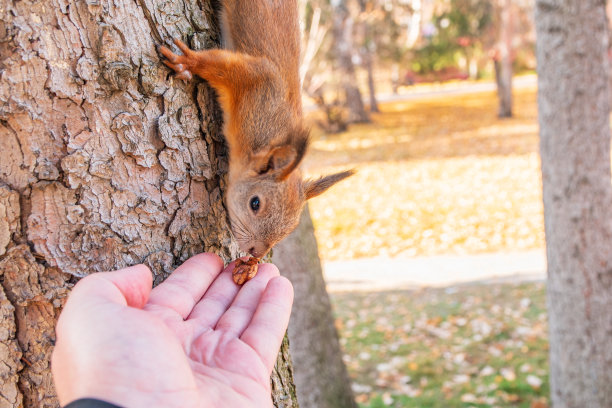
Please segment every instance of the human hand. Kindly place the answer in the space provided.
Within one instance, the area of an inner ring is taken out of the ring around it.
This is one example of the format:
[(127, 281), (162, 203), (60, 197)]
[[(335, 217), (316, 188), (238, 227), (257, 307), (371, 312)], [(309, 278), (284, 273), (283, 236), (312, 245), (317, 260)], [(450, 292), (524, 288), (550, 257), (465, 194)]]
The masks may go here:
[(97, 273), (84, 278), (76, 285), (67, 301), (56, 327), (57, 339), (52, 358), (52, 370), (59, 400), (62, 406), (81, 398), (95, 398), (126, 407), (271, 407), (270, 376), (288, 323), (293, 297), (292, 284), (279, 274), (275, 265), (261, 264), (257, 276), (239, 288), (231, 279), (231, 265), (222, 272), (223, 264), (218, 255), (200, 254), (191, 258), (173, 272), (166, 281), (151, 290), (152, 278), (149, 269), (143, 264), (113, 272)]

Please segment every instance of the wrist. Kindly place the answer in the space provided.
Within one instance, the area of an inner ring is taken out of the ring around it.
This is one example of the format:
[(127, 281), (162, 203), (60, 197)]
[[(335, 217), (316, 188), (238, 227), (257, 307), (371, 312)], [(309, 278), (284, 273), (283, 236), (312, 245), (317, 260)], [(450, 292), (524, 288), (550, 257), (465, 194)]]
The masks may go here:
[(121, 406), (110, 403), (99, 399), (89, 398), (84, 398), (73, 401), (62, 408), (122, 408)]

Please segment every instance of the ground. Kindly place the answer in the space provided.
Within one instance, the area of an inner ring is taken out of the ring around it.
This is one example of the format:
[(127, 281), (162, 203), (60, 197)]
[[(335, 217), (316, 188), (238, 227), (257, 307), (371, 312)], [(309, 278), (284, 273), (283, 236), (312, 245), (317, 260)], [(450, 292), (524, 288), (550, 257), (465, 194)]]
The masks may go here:
[(548, 349), (544, 283), (534, 283), (456, 286), (442, 289), (425, 289), (413, 292), (397, 291), (362, 293), (334, 293), (332, 298), (342, 345), (345, 352), (344, 359), (352, 379), (356, 396), (362, 407), (466, 408), (473, 407), (509, 407), (544, 408), (548, 406)]
[(536, 89), (528, 88), (515, 92), (515, 118), (503, 120), (497, 118), (496, 95), (492, 92), (437, 96), (424, 99), (380, 104), (382, 113), (373, 115), (373, 123), (352, 126), (348, 132), (335, 135), (325, 135), (315, 129), (313, 143), (305, 164), (307, 174), (313, 176), (348, 168), (357, 168), (357, 174), (319, 197), (311, 199), (311, 210), (322, 259), (326, 261), (377, 256), (407, 256), (518, 251), (543, 248), (544, 243), (536, 100)]
[[(336, 135), (325, 135), (315, 130), (313, 144), (305, 165), (307, 174), (313, 176), (348, 168), (357, 168), (357, 174), (311, 202), (311, 210), (323, 262), (375, 257), (403, 259), (418, 256), (457, 255), (508, 252), (541, 251), (544, 245), (543, 218), (535, 86), (515, 91), (515, 118), (503, 120), (496, 118), (497, 102), (494, 92), (450, 94), (380, 104), (382, 113), (374, 115), (372, 124), (353, 125), (348, 132)], [(544, 284), (540, 282), (519, 283), (474, 284), (406, 291), (333, 292), (332, 299), (346, 362), (361, 407), (515, 407), (544, 408), (548, 406), (548, 352)]]

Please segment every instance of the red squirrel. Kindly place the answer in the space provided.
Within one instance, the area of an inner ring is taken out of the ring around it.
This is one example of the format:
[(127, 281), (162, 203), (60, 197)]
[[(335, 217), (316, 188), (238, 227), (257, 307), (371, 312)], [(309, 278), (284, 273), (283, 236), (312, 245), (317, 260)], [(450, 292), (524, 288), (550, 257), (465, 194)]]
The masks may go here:
[(229, 146), (229, 170), (226, 200), (231, 228), (241, 250), (261, 259), (277, 243), (297, 227), (301, 212), (307, 200), (322, 193), (339, 181), (353, 174), (352, 170), (329, 175), (316, 180), (304, 180), (298, 167), (307, 149), (310, 134), (303, 121), (299, 73), (300, 41), (297, 0), (224, 0), (221, 12), (222, 35), (225, 49), (194, 51), (179, 40), (173, 41), (183, 54), (176, 54), (166, 47), (160, 47), (160, 52), (168, 59), (163, 62), (176, 72), (179, 79), (190, 80), (194, 74), (204, 79), (217, 91), (224, 114), (224, 133)]

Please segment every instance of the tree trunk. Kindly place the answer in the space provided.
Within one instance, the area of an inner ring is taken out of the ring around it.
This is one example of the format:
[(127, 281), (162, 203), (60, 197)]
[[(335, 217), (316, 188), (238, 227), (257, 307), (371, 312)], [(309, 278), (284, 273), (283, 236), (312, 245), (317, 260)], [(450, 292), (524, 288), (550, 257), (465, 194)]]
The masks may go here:
[(607, 52), (608, 42), (605, 2), (598, 0), (537, 0), (536, 5), (537, 52), (539, 81), (539, 113), (548, 268), (548, 299), (550, 330), (550, 373), (552, 405), (556, 408), (572, 407), (607, 408), (612, 406), (612, 349), (609, 342), (612, 337), (612, 250), (612, 190), (611, 185), (608, 68)]
[[(360, 25), (363, 44), (361, 49), (362, 65), (366, 68), (370, 110), (370, 112), (380, 113), (376, 97), (374, 74), (373, 70), (374, 60), (376, 46), (371, 36), (372, 31), (367, 17), (362, 19)], [(367, 16), (368, 12), (368, 3), (364, 0), (360, 0), (358, 3), (362, 14)]]
[(495, 59), (495, 72), (499, 104), (498, 117), (503, 118), (508, 118), (512, 117), (512, 77), (513, 73), (512, 60), (512, 38), (513, 34), (512, 21), (512, 0), (501, 0), (500, 39), (498, 46), (499, 54), (499, 59)]
[(413, 0), (410, 5), (411, 9), (411, 13), (410, 18), (408, 29), (406, 37), (406, 49), (412, 49), (416, 44), (420, 37), (422, 24), (422, 0)]
[(369, 92), (370, 108), (370, 112), (378, 113), (380, 111), (376, 97), (375, 85), (373, 67), (373, 53), (367, 49), (364, 54), (364, 61), (366, 68), (367, 72), (368, 88)]
[[(57, 407), (49, 363), (54, 340), (54, 324), (70, 288), (79, 278), (92, 272), (115, 269), (143, 262), (152, 268), (156, 285), (189, 256), (204, 251), (215, 252), (227, 261), (240, 255), (227, 225), (223, 196), (228, 153), (221, 132), (222, 116), (211, 90), (201, 80), (186, 84), (172, 79), (157, 55), (156, 45), (193, 32), (191, 45), (199, 48), (214, 47), (219, 43), (218, 28), (211, 3), (202, 1), (202, 10), (192, 1), (51, 1), (45, 2), (0, 0), (0, 197), (0, 312), (2, 316), (0, 335), (0, 407)], [(272, 380), (276, 406), (297, 406), (286, 344)]]
[(295, 231), (275, 247), (273, 258), (274, 262), (293, 283), (295, 291), (295, 298), (288, 332), (291, 343), (292, 356), (295, 363), (295, 375), (298, 397), (302, 408), (347, 408), (356, 407), (349, 378), (344, 363), (328, 295), (323, 277), (314, 230), (307, 206), (303, 211), (299, 225)]
[(344, 0), (338, 0), (338, 6), (334, 8), (333, 28), (334, 44), (334, 48), (340, 75), (341, 85), (344, 91), (345, 97), (345, 104), (349, 112), (348, 122), (352, 123), (369, 122), (369, 117), (365, 109), (361, 93), (358, 87), (353, 60), (354, 49), (353, 42), (353, 20), (347, 8)]

